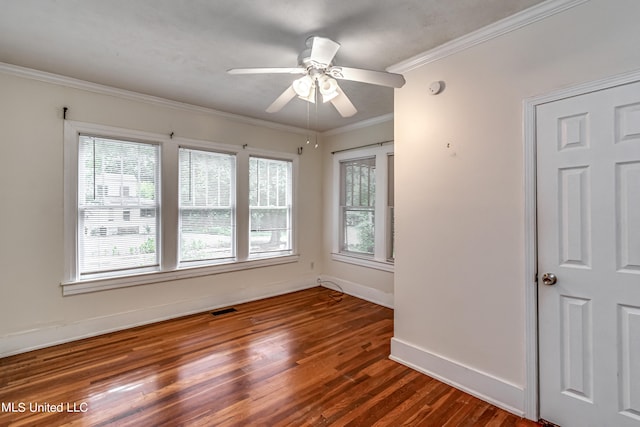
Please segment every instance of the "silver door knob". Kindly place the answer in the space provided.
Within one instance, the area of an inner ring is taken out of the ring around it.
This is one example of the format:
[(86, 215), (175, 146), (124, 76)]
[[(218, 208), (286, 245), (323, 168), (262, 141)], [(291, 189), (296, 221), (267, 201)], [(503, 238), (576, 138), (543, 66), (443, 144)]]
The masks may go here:
[(544, 273), (542, 276), (542, 283), (549, 286), (554, 285), (557, 283), (557, 277), (552, 273)]

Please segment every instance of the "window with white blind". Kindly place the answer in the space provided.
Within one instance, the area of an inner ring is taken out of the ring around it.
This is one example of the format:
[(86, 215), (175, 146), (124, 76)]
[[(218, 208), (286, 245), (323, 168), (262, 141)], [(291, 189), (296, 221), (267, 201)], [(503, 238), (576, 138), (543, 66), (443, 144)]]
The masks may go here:
[(78, 187), (78, 247), (77, 258), (80, 277), (89, 277), (100, 274), (122, 274), (129, 272), (157, 270), (159, 266), (158, 248), (159, 176), (159, 146), (154, 144), (106, 138), (88, 135), (79, 135)]
[(294, 187), (298, 158), (296, 154), (253, 149), (247, 146), (222, 144), (66, 120), (64, 126), (64, 267), (63, 294), (68, 295), (288, 263), (297, 261), (294, 220)]
[(179, 148), (179, 202), (180, 220), (179, 231), (180, 263), (232, 258), (235, 254), (235, 155), (184, 148)]
[(334, 201), (333, 220), (334, 236), (332, 256), (334, 260), (365, 266), (388, 271), (393, 271), (394, 250), (393, 239), (394, 198), (393, 185), (393, 144), (385, 144), (372, 147), (345, 150), (334, 153)]
[(249, 252), (251, 256), (262, 256), (267, 254), (292, 252), (292, 162), (288, 160), (282, 160), (251, 156), (249, 163), (249, 177), (250, 189), (249, 198), (250, 220), (250, 247)]
[(392, 153), (387, 155), (387, 230), (387, 259), (392, 262), (395, 258), (395, 225), (394, 221), (395, 217), (394, 206), (394, 154)]

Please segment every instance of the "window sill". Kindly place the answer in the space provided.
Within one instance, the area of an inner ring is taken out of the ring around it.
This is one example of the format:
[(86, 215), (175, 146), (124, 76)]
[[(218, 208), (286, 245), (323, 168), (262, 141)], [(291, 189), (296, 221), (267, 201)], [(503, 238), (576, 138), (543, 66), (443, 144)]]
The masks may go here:
[(331, 253), (332, 260), (361, 266), (389, 272), (394, 273), (394, 264), (390, 262), (371, 259), (337, 253)]
[(181, 268), (175, 270), (140, 274), (114, 278), (106, 278), (67, 282), (61, 284), (63, 296), (75, 295), (100, 291), (162, 282), (197, 277), (251, 269), (297, 262), (299, 259), (299, 255), (290, 255), (267, 258), (247, 260), (248, 261), (232, 261), (225, 263), (215, 265)]

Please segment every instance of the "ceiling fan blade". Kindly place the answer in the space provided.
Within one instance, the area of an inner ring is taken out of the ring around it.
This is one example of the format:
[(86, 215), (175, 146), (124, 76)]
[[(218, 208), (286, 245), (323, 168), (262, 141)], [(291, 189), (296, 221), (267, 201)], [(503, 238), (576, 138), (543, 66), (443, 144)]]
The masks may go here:
[(310, 60), (320, 64), (329, 65), (333, 59), (341, 45), (327, 38), (319, 37), (316, 36), (311, 38), (311, 47)]
[(334, 66), (327, 70), (328, 74), (337, 79), (341, 79), (371, 84), (399, 88), (405, 84), (405, 78), (400, 74), (354, 68)]
[(279, 111), (292, 99), (296, 96), (296, 93), (292, 86), (291, 86), (285, 90), (265, 111), (269, 113), (274, 113)]
[(227, 73), (236, 75), (239, 74), (298, 74), (303, 74), (307, 71), (303, 68), (299, 67), (292, 68), (239, 68), (231, 69), (227, 70)]
[(338, 111), (342, 117), (350, 117), (357, 113), (357, 109), (355, 107), (351, 102), (345, 93), (339, 88), (336, 88), (339, 94), (334, 98), (330, 100), (330, 101)]

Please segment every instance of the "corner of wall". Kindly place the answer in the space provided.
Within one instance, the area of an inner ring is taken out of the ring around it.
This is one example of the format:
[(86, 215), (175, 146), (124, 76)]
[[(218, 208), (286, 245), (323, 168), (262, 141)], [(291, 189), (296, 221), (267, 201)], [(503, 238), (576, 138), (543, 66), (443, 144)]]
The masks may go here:
[(384, 292), (380, 290), (361, 284), (328, 275), (319, 275), (320, 284), (323, 286), (333, 290), (342, 291), (347, 294), (392, 309), (394, 308), (394, 297), (393, 293)]
[(431, 352), (395, 337), (391, 341), (391, 352), (390, 359), (395, 361), (434, 378), (521, 417), (525, 417), (525, 390), (506, 381)]

